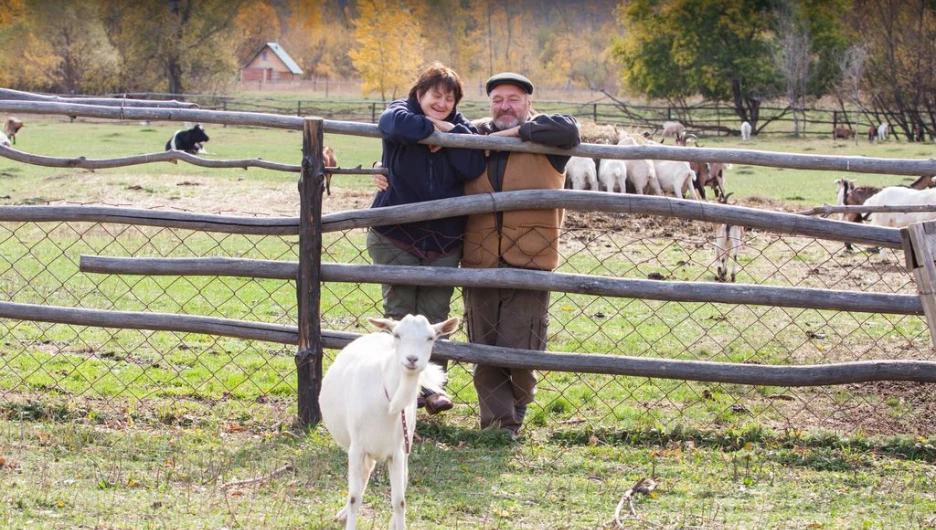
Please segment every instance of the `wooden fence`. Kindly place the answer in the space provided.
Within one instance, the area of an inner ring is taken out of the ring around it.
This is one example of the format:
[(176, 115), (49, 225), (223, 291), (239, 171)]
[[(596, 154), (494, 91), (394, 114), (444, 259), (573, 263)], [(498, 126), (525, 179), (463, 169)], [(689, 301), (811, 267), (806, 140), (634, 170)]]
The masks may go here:
[[(297, 280), (298, 326), (264, 324), (223, 318), (82, 309), (0, 302), (0, 317), (89, 326), (186, 331), (298, 345), (295, 359), (298, 377), (299, 420), (302, 425), (315, 424), (320, 418), (316, 398), (321, 380), (323, 348), (341, 348), (358, 335), (320, 329), (320, 289), (323, 282), (385, 283), (519, 288), (656, 300), (693, 301), (912, 315), (923, 315), (924, 307), (917, 295), (869, 293), (837, 290), (621, 279), (523, 270), (487, 270), (330, 264), (321, 262), (323, 233), (364, 227), (504, 210), (563, 207), (569, 210), (638, 213), (752, 227), (766, 231), (899, 249), (905, 246), (899, 230), (839, 222), (800, 215), (671, 198), (560, 191), (511, 192), (428, 202), (415, 209), (403, 206), (322, 215), (324, 166), (320, 151), (324, 133), (378, 137), (374, 125), (253, 113), (139, 105), (123, 100), (111, 102), (0, 100), (0, 111), (135, 120), (171, 120), (303, 130), (303, 155), (300, 166), (262, 166), (260, 160), (208, 161), (182, 153), (161, 153), (123, 159), (98, 160), (49, 158), (0, 147), (0, 156), (27, 163), (56, 167), (112, 167), (174, 159), (209, 167), (261, 167), (300, 172), (300, 217), (263, 219), (114, 208), (68, 207), (0, 207), (0, 221), (94, 221), (248, 234), (298, 234), (300, 243), (299, 263), (218, 258), (178, 259), (82, 257), (81, 271), (142, 275), (229, 275)], [(756, 385), (811, 386), (887, 380), (936, 382), (936, 361), (879, 360), (804, 366), (777, 366), (509, 350), (487, 346), (440, 342), (434, 353), (442, 358), (473, 363), (492, 363), (512, 367)], [(615, 146), (584, 144), (572, 150), (560, 150), (510, 139), (435, 133), (422, 143), (454, 147), (568, 154), (604, 158), (720, 161), (777, 167), (909, 175), (936, 174), (936, 160), (897, 160), (661, 146)]]

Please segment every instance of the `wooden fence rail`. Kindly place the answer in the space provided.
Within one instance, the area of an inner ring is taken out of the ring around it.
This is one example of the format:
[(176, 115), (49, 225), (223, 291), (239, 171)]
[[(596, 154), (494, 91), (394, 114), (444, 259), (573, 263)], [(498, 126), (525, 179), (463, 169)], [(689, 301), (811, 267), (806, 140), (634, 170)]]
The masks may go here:
[[(592, 212), (597, 211), (625, 214), (644, 214), (678, 218), (710, 223), (724, 223), (749, 227), (771, 232), (900, 249), (902, 242), (899, 230), (895, 229), (817, 218), (785, 212), (773, 212), (746, 207), (664, 197), (563, 190), (525, 190), (499, 193), (495, 195), (476, 195), (421, 203), (417, 210), (408, 205), (339, 212), (322, 216), (322, 229), (324, 233), (376, 226), (445, 218), (494, 211), (506, 211), (519, 209), (564, 207), (568, 210)], [(245, 234), (298, 235), (299, 219), (290, 217), (255, 218), (106, 207), (0, 206), (0, 221), (42, 222), (53, 221), (111, 222)]]
[[(684, 360), (671, 360), (582, 353), (554, 353), (443, 341), (437, 342), (432, 355), (453, 361), (552, 371), (593, 373), (708, 382), (795, 387), (848, 384), (876, 381), (905, 381), (936, 382), (936, 361), (865, 361), (804, 366), (778, 366)], [(150, 330), (182, 331), (298, 345), (297, 327), (196, 316), (67, 308), (5, 302), (0, 302), (0, 318), (87, 326)], [(351, 333), (322, 330), (322, 346), (333, 349), (342, 348), (360, 335)]]
[[(610, 278), (587, 275), (515, 269), (464, 269), (448, 267), (328, 264), (324, 262), (321, 266), (321, 281), (331, 282), (522, 289), (616, 297), (686, 302), (706, 302), (874, 313), (924, 315), (923, 307), (918, 296), (905, 294), (868, 293), (839, 290), (698, 282)], [(296, 278), (300, 266), (296, 262), (226, 258), (127, 258), (82, 255), (80, 259), (80, 271), (90, 273), (141, 275), (180, 275), (237, 276), (289, 280)]]
[[(518, 139), (434, 132), (420, 143), (453, 147), (501, 150), (550, 154), (565, 154), (607, 159), (651, 159), (733, 163), (783, 168), (825, 170), (843, 172), (874, 173), (917, 176), (936, 173), (936, 159), (924, 160), (901, 160), (865, 157), (850, 157), (762, 152), (753, 150), (663, 146), (659, 145), (623, 146), (596, 144), (583, 144), (573, 149), (561, 149), (523, 142)], [(270, 114), (182, 109), (138, 108), (114, 108), (91, 105), (0, 100), (0, 111), (79, 116), (97, 118), (176, 121), (192, 121), (230, 125), (260, 126), (296, 130), (302, 130), (303, 118)], [(380, 134), (375, 125), (336, 121), (324, 121), (324, 132), (335, 134), (345, 134), (377, 138)]]

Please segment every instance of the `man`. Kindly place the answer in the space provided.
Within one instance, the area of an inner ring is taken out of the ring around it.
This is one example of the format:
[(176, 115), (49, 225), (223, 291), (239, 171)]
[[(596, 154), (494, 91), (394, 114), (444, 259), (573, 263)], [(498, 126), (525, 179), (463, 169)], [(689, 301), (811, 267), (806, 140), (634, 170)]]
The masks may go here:
[[(470, 216), (466, 227), (462, 266), (468, 268), (515, 268), (552, 271), (559, 265), (558, 241), (564, 217), (564, 209), (540, 209), (478, 214)], [(543, 351), (546, 347), (550, 292), (519, 289), (465, 288), (466, 319), (471, 343)], [(478, 125), (481, 134), (512, 137), (560, 148), (571, 148), (581, 143), (576, 120), (568, 115), (534, 115), (532, 108), (533, 82), (518, 73), (506, 72), (492, 76), (485, 85), (490, 102), (490, 121)], [(531, 370), (477, 364), (474, 375), (474, 383), (479, 399), (481, 428), (496, 427), (507, 428), (515, 437), (519, 432), (528, 406), (533, 400), (536, 388), (536, 374)], [(490, 151), (487, 160), (487, 168), (480, 178), (465, 183), (465, 194), (534, 189), (563, 189), (565, 168), (570, 156), (537, 154), (505, 151)]]

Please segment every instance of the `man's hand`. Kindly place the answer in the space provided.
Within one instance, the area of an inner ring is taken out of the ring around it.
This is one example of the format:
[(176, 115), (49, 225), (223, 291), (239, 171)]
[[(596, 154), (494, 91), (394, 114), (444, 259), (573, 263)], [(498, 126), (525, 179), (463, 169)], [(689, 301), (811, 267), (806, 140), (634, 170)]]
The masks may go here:
[(520, 125), (499, 131), (493, 132), (489, 134), (489, 136), (512, 137), (520, 137), (519, 133)]

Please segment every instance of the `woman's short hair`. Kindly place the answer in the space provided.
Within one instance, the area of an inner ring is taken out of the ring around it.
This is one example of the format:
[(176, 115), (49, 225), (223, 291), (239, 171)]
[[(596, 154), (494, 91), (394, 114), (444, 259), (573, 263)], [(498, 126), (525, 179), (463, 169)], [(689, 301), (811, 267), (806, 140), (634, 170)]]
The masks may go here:
[(438, 86), (442, 88), (444, 92), (452, 92), (457, 106), (464, 94), (464, 86), (458, 74), (452, 69), (438, 62), (432, 62), (421, 74), (409, 93), (409, 98), (417, 98), (428, 91)]

